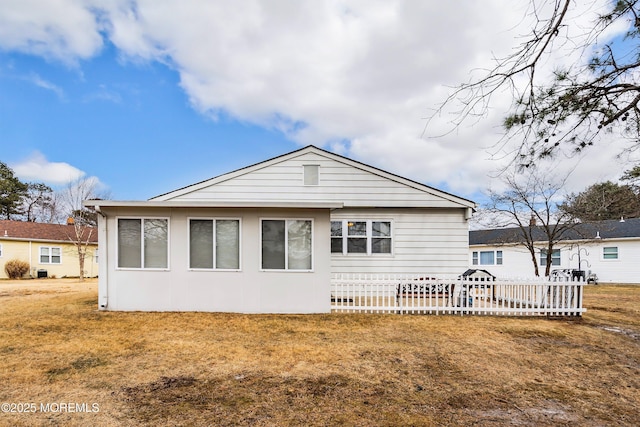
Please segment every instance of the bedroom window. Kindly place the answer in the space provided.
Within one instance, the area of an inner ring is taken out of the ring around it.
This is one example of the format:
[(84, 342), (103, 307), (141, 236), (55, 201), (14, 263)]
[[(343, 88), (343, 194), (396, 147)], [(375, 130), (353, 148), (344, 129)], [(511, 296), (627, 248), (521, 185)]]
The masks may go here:
[(311, 271), (313, 267), (312, 246), (312, 238), (313, 220), (294, 219), (292, 220), (261, 220), (261, 249), (262, 259), (261, 264), (263, 270), (284, 270)]
[(358, 220), (331, 221), (331, 252), (338, 254), (363, 254), (367, 255), (378, 254), (392, 254), (392, 227), (390, 221)]
[(144, 218), (126, 219), (120, 218), (118, 221), (118, 268), (147, 269), (168, 269), (168, 219), (156, 218)]
[(211, 269), (238, 270), (240, 266), (240, 221), (237, 219), (190, 219), (189, 224), (189, 267), (192, 269)]
[(40, 264), (61, 264), (61, 247), (43, 247), (45, 246), (39, 248), (40, 260)]

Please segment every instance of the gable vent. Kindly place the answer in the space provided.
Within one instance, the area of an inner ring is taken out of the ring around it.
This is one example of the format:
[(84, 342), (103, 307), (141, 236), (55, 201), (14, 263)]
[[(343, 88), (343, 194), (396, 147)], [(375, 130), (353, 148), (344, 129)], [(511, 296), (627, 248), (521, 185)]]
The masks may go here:
[(319, 165), (304, 165), (304, 185), (315, 186), (319, 185)]

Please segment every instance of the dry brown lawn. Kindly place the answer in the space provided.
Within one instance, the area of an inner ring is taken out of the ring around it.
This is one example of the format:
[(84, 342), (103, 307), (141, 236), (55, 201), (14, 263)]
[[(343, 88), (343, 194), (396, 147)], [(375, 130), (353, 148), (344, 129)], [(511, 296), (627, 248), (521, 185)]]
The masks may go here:
[(446, 426), (450, 425), (515, 426), (637, 426), (640, 419), (640, 286), (587, 286), (584, 301), (589, 311), (580, 319), (512, 318), (499, 317), (345, 314), (317, 315), (252, 315), (205, 313), (148, 313), (98, 312), (96, 281), (34, 280), (14, 282), (0, 280), (0, 425), (15, 426), (135, 426), (140, 425), (209, 426), (297, 426), (301, 425), (394, 426)]

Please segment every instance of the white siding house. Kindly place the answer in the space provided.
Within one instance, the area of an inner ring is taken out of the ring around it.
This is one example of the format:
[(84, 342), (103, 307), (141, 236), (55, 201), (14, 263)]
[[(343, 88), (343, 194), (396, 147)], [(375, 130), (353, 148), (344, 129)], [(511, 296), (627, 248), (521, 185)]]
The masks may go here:
[[(568, 231), (555, 246), (552, 258), (552, 270), (562, 270), (583, 271), (586, 277), (591, 273), (596, 274), (600, 283), (640, 283), (640, 269), (637, 264), (640, 259), (640, 219), (627, 219), (622, 221), (618, 220), (604, 221), (586, 224), (580, 224)], [(520, 234), (517, 228), (508, 229), (480, 230), (469, 232), (469, 267), (485, 269), (497, 277), (533, 277), (534, 269), (530, 253), (523, 245), (518, 243)], [(536, 260), (543, 276), (546, 262), (546, 241), (541, 239), (536, 245)]]
[(330, 311), (330, 279), (332, 273), (421, 273), (444, 276), (458, 275), (466, 270), (468, 253), (468, 221), (475, 206), (473, 202), (312, 146), (140, 202), (93, 200), (84, 202), (99, 211), (99, 237), (103, 255), (100, 260), (99, 303), (101, 309), (118, 310), (215, 311), (258, 313), (313, 313)]

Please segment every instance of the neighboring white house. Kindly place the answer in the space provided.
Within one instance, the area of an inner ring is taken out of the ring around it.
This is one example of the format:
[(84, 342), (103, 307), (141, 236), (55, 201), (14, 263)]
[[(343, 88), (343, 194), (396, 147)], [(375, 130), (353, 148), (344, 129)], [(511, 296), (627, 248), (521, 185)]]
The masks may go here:
[[(640, 219), (627, 219), (622, 221), (614, 220), (580, 224), (565, 233), (560, 242), (556, 244), (552, 257), (552, 270), (577, 270), (596, 274), (600, 282), (613, 283), (640, 283), (640, 269), (638, 265), (640, 258)], [(469, 232), (469, 267), (485, 269), (497, 277), (533, 277), (534, 269), (530, 253), (521, 243), (521, 232), (517, 227), (504, 229), (480, 230)], [(540, 267), (540, 274), (543, 275), (546, 262), (546, 242), (540, 231), (535, 257)]]
[(308, 147), (143, 201), (90, 200), (84, 203), (98, 210), (101, 253), (99, 269), (99, 307), (110, 310), (246, 312), (251, 313), (313, 313), (330, 311), (330, 282), (332, 273), (417, 273), (438, 276), (457, 276), (468, 268), (468, 221), (475, 206), (473, 202), (312, 146)]

